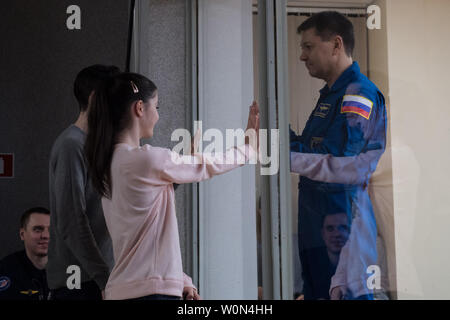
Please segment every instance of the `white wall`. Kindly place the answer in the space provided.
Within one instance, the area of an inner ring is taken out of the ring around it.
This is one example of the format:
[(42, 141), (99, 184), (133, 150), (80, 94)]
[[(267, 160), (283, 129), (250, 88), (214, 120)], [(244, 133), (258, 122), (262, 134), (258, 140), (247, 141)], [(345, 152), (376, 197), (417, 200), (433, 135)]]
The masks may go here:
[[(257, 299), (257, 263), (255, 189), (255, 168), (248, 165), (200, 184), (200, 215), (199, 219), (200, 245), (200, 261), (199, 266), (201, 295), (206, 299)], [(199, 48), (199, 116), (203, 123), (203, 133), (209, 128), (219, 128), (225, 134), (225, 129), (246, 128), (249, 107), (253, 100), (253, 63), (252, 40), (252, 19), (251, 0), (200, 0), (198, 16), (199, 30), (198, 34)], [(205, 141), (204, 146), (210, 143)]]

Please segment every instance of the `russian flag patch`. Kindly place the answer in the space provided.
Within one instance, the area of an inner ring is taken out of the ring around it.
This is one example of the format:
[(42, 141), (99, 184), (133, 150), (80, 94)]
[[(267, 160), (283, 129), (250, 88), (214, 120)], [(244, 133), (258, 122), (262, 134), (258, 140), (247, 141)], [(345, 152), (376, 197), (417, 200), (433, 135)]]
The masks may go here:
[(354, 113), (359, 115), (365, 118), (369, 120), (373, 105), (372, 101), (364, 97), (356, 95), (345, 95), (343, 99), (341, 109), (341, 113)]

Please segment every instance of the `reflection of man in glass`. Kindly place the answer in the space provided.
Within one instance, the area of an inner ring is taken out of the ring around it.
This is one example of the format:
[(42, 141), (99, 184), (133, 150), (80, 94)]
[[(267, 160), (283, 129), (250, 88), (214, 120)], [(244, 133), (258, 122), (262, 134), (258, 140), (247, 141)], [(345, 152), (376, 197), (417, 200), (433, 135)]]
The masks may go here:
[(321, 232), (322, 238), (325, 244), (325, 248), (318, 248), (312, 251), (311, 259), (314, 259), (318, 269), (310, 270), (311, 276), (317, 278), (314, 282), (315, 287), (304, 287), (304, 294), (310, 299), (330, 299), (329, 295), (329, 291), (331, 279), (335, 272), (338, 264), (341, 251), (348, 239), (350, 231), (350, 223), (348, 216), (345, 212), (329, 213), (324, 217)]
[(331, 280), (336, 271), (338, 264), (341, 252), (349, 237), (351, 226), (351, 207), (350, 200), (345, 192), (330, 192), (317, 206), (317, 212), (323, 213), (320, 225), (320, 234), (315, 234), (323, 240), (323, 245), (310, 248), (303, 253), (303, 257), (308, 263), (303, 269), (303, 277), (310, 280), (304, 282), (303, 291), (305, 298), (309, 300), (324, 299), (330, 299), (329, 292)]
[(347, 215), (346, 213), (339, 213), (335, 214), (330, 214), (325, 216), (322, 228), (321, 234), (326, 246), (328, 258), (332, 267), (335, 270), (338, 264), (339, 258), (340, 253), (346, 242), (349, 236), (350, 231), (350, 227)]
[[(301, 36), (301, 59), (305, 64), (311, 76), (324, 80), (327, 84), (320, 91), (320, 97), (300, 137), (290, 130), (291, 154), (291, 171), (300, 174), (299, 191), (299, 251), (305, 287), (318, 287), (323, 280), (311, 275), (311, 271), (322, 268), (314, 258), (314, 252), (325, 247), (321, 234), (322, 220), (327, 212), (322, 204), (330, 199), (345, 204), (348, 208), (347, 213), (352, 225), (349, 240), (342, 249), (336, 272), (332, 278), (329, 291), (331, 299), (341, 299), (345, 297), (353, 297), (357, 299), (373, 299), (373, 291), (367, 287), (367, 267), (376, 264), (377, 259), (376, 246), (376, 225), (370, 200), (367, 191), (367, 184), (385, 147), (387, 118), (383, 95), (371, 81), (361, 73), (357, 62), (353, 62), (352, 55), (355, 41), (353, 27), (349, 20), (337, 12), (322, 12), (312, 16), (298, 27), (298, 32)], [(305, 291), (305, 299), (314, 298)]]

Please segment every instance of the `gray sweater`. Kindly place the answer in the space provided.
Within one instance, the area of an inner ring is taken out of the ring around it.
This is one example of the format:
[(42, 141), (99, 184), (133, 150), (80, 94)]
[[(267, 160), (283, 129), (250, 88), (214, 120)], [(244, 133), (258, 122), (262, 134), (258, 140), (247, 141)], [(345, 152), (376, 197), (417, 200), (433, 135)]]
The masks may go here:
[(49, 188), (51, 216), (47, 271), (48, 284), (50, 289), (65, 288), (68, 277), (67, 268), (71, 265), (78, 265), (81, 270), (81, 283), (94, 279), (100, 289), (104, 289), (111, 269), (113, 265), (113, 254), (111, 240), (104, 219), (101, 203), (101, 197), (93, 188), (88, 175), (87, 165), (83, 150), (86, 134), (78, 127), (72, 125), (62, 132), (55, 142), (51, 151), (49, 167)]

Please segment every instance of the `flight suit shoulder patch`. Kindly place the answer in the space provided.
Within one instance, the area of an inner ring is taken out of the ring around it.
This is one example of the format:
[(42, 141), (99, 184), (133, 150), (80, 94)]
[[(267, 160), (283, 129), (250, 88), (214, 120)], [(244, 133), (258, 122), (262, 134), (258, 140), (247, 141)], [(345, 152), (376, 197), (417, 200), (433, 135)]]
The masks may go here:
[(368, 120), (369, 120), (373, 107), (373, 101), (363, 96), (359, 95), (345, 95), (343, 98), (341, 108), (341, 113), (351, 113), (359, 115)]
[(0, 276), (0, 292), (3, 291), (7, 290), (10, 286), (11, 284), (11, 280), (6, 276)]

